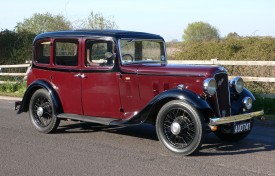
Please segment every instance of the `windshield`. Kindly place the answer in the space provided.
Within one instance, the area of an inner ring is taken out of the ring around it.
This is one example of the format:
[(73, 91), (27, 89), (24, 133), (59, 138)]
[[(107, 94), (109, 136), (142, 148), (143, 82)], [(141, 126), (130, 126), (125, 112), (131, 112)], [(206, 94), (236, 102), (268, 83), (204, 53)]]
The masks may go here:
[(156, 40), (128, 39), (120, 39), (120, 43), (121, 59), (123, 64), (141, 63), (145, 62), (146, 63), (150, 62), (148, 63), (154, 62), (152, 63), (166, 62), (165, 49), (164, 42), (161, 40)]

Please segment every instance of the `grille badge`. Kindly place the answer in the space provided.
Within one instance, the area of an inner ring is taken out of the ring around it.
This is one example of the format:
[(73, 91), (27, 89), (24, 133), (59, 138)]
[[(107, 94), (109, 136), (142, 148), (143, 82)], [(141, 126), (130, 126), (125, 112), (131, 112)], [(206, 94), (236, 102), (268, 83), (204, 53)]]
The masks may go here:
[(224, 80), (224, 78), (222, 78), (222, 79), (218, 81), (218, 87), (221, 86)]

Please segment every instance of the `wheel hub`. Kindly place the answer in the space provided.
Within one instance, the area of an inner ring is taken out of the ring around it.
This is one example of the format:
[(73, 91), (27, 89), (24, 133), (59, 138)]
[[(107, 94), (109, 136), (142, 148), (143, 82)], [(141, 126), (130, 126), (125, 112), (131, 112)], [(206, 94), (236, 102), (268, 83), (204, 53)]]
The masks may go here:
[(181, 131), (181, 127), (179, 123), (177, 122), (173, 122), (171, 125), (171, 131), (174, 135), (178, 135)]
[(43, 114), (43, 108), (42, 107), (38, 107), (37, 109), (37, 113), (38, 117), (41, 117)]

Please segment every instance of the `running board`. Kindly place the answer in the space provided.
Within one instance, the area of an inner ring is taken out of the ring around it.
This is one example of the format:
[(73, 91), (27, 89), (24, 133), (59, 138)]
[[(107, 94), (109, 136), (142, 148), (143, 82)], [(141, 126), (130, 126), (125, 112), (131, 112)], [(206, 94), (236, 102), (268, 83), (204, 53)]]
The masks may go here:
[(89, 122), (94, 123), (106, 125), (111, 125), (111, 122), (116, 121), (121, 119), (109, 118), (96, 117), (90, 116), (86, 116), (74, 114), (70, 114), (62, 113), (63, 114), (58, 114), (57, 117), (61, 119), (68, 119), (81, 121), (85, 122)]

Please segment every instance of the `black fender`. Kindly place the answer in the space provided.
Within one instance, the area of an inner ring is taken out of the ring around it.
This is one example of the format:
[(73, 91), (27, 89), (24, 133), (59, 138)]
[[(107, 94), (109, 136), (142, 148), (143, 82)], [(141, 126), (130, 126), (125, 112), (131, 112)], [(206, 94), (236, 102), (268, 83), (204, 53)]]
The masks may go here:
[(239, 94), (236, 93), (236, 92), (231, 89), (230, 90), (231, 106), (231, 115), (237, 115), (243, 112), (243, 107), (244, 109), (243, 103), (243, 99), (246, 97), (250, 97), (254, 103), (255, 99), (256, 100), (254, 96), (248, 89), (244, 88), (242, 92)]
[(155, 97), (138, 113), (131, 118), (127, 120), (122, 120), (114, 121), (110, 124), (115, 125), (131, 125), (140, 124), (146, 121), (148, 122), (152, 122), (154, 123), (158, 113), (162, 106), (166, 103), (173, 100), (180, 100), (184, 101), (188, 103), (199, 111), (203, 114), (205, 118), (213, 117), (214, 113), (212, 109), (208, 103), (197, 94), (188, 90), (172, 89), (165, 91)]
[(53, 87), (50, 83), (44, 80), (38, 80), (30, 84), (24, 94), (21, 105), (17, 113), (18, 114), (22, 113), (23, 112), (27, 112), (29, 108), (30, 99), (35, 91), (42, 88), (46, 89), (49, 93), (52, 99), (53, 104), (54, 108), (54, 112), (56, 115), (63, 112), (63, 110), (61, 102), (57, 93)]

